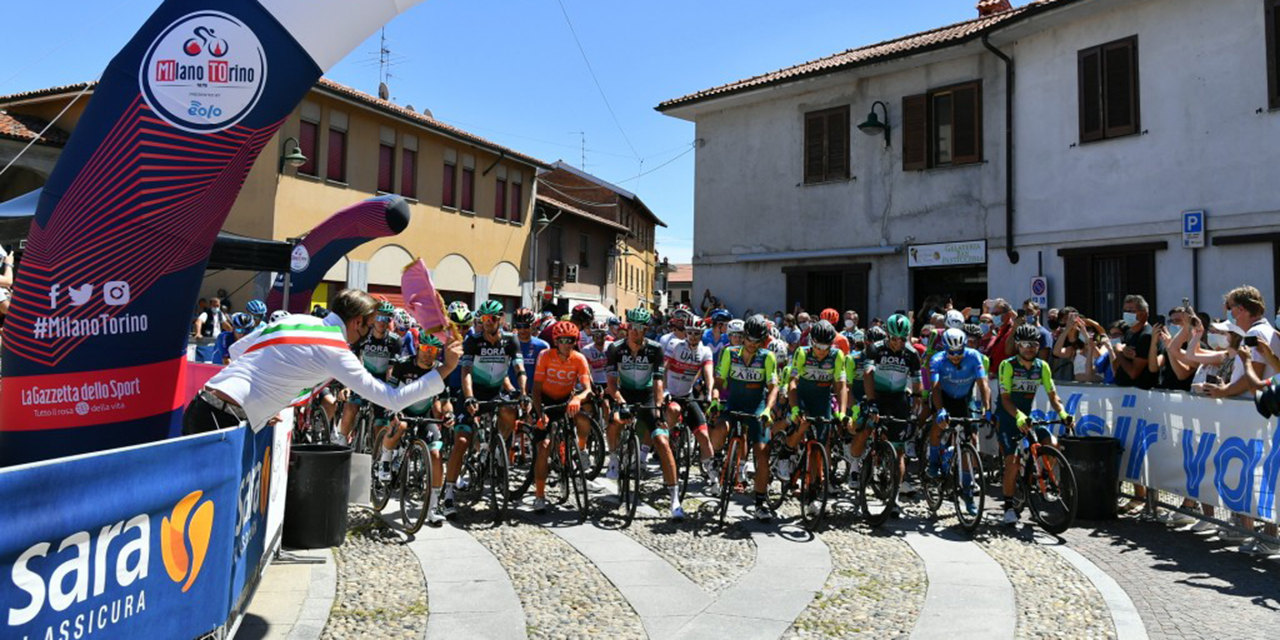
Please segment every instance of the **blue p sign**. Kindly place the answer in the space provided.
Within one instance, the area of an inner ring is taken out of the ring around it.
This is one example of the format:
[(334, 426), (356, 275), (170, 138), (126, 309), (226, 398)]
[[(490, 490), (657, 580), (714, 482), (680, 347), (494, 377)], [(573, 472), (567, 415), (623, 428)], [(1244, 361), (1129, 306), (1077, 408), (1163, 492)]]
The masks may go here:
[(1200, 233), (1203, 229), (1203, 212), (1197, 211), (1184, 212), (1184, 233)]

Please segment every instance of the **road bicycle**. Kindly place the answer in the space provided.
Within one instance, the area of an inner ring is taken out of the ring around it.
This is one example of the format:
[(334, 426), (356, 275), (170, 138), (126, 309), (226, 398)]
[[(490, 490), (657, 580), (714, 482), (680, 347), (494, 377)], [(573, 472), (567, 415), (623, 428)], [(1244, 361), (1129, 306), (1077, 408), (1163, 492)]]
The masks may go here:
[[(802, 521), (807, 529), (816, 532), (824, 518), (830, 490), (827, 480), (830, 476), (830, 461), (824, 441), (828, 436), (827, 430), (839, 427), (834, 419), (800, 415), (787, 429), (774, 433), (770, 443), (770, 469), (776, 469), (784, 456), (797, 460), (792, 467), (789, 477), (785, 480), (775, 474), (771, 477), (770, 506), (776, 513), (789, 496), (795, 496), (801, 504)], [(794, 452), (785, 444), (785, 440), (798, 429), (801, 421), (809, 422), (804, 437)]]
[[(991, 421), (984, 418), (967, 418), (951, 417), (946, 428), (942, 431), (940, 440), (941, 458), (940, 470), (937, 476), (932, 476), (926, 471), (921, 477), (927, 505), (935, 518), (942, 504), (949, 499), (953, 502), (957, 518), (962, 528), (967, 532), (973, 532), (981, 522), (985, 498), (981, 483), (983, 468), (979, 452), (973, 443), (982, 427), (990, 425)], [(972, 501), (973, 509), (969, 509), (968, 501)]]
[(1074, 522), (1078, 508), (1078, 499), (1076, 479), (1068, 461), (1057, 445), (1056, 437), (1044, 427), (1056, 424), (1064, 425), (1069, 436), (1074, 433), (1071, 421), (1053, 420), (1030, 420), (1026, 421), (1027, 433), (1038, 434), (1034, 440), (1026, 434), (1019, 441), (1016, 452), (1019, 470), (1015, 492), (1015, 510), (1020, 511), (1022, 506), (1027, 506), (1033, 519), (1046, 531), (1055, 535), (1066, 531)]
[(497, 424), (498, 408), (519, 405), (519, 399), (498, 399), (478, 402), (474, 419), (474, 430), (460, 476), (458, 492), (467, 500), (474, 503), (484, 498), (490, 508), (489, 521), (495, 526), (502, 524), (508, 504), (510, 492), (509, 481), (509, 458), (506, 442)]
[(379, 428), (373, 444), (373, 469), (371, 487), (371, 503), (376, 511), (381, 512), (389, 502), (391, 496), (398, 492), (400, 499), (400, 515), (405, 531), (410, 534), (418, 532), (427, 518), (429, 497), (435, 472), (430, 453), (430, 426), (446, 424), (446, 420), (424, 417), (405, 417), (401, 417), (407, 428), (392, 453), (391, 476), (385, 480), (380, 478), (379, 470), (384, 439), (390, 431), (390, 425)]
[(622, 527), (628, 527), (633, 520), (639, 503), (642, 489), (643, 467), (640, 456), (640, 441), (637, 429), (637, 414), (642, 411), (651, 412), (656, 416), (653, 429), (660, 428), (666, 422), (661, 413), (663, 407), (651, 404), (630, 403), (619, 406), (618, 414), (621, 425), (617, 451), (618, 467), (618, 506), (623, 522)]
[[(549, 431), (543, 445), (550, 447), (548, 466), (548, 485), (554, 484), (557, 489), (556, 502), (560, 505), (566, 504), (572, 496), (577, 510), (579, 523), (585, 522), (589, 515), (589, 502), (590, 496), (587, 475), (588, 462), (585, 455), (579, 450), (576, 420), (567, 415), (567, 411), (561, 411), (558, 417), (549, 421), (546, 427)], [(569, 402), (554, 405), (546, 405), (542, 407), (544, 417), (547, 411), (567, 409)]]
[(880, 526), (893, 515), (902, 480), (902, 472), (894, 445), (890, 441), (888, 435), (890, 426), (898, 426), (910, 430), (913, 420), (877, 414), (871, 414), (865, 428), (872, 428), (872, 433), (867, 442), (858, 478), (857, 504), (866, 522), (874, 527)]
[(734, 493), (745, 489), (747, 480), (745, 466), (752, 453), (747, 436), (747, 421), (760, 421), (760, 417), (753, 413), (724, 410), (719, 414), (729, 422), (730, 430), (724, 446), (724, 456), (720, 461), (718, 468), (719, 480), (719, 502), (717, 506), (716, 518), (719, 525), (724, 527), (729, 503)]

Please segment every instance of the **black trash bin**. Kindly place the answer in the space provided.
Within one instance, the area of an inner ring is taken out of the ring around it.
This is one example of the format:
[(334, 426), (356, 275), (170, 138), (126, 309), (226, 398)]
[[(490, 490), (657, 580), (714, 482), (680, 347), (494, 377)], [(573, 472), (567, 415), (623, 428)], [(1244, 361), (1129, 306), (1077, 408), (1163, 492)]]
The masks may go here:
[(1088, 520), (1109, 520), (1118, 518), (1119, 470), (1123, 448), (1121, 441), (1117, 438), (1098, 436), (1066, 436), (1058, 438), (1060, 445), (1070, 464), (1076, 480), (1078, 504), (1077, 518)]
[(299, 549), (309, 549), (339, 546), (343, 542), (347, 526), (347, 501), (350, 481), (351, 447), (333, 444), (294, 445), (290, 453), (289, 468), (282, 533), (283, 546)]

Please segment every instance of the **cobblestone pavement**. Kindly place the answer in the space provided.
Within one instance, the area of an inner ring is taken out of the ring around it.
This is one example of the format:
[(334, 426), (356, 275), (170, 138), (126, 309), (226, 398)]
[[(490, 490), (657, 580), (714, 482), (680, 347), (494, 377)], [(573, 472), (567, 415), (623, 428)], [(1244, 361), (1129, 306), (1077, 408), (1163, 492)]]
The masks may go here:
[(337, 640), (375, 638), (419, 638), (426, 626), (428, 611), (426, 584), (420, 566), (412, 552), (404, 546), (404, 538), (368, 509), (351, 507), (348, 513), (348, 534), (344, 544), (334, 549), (338, 577), (334, 604), (321, 638)]

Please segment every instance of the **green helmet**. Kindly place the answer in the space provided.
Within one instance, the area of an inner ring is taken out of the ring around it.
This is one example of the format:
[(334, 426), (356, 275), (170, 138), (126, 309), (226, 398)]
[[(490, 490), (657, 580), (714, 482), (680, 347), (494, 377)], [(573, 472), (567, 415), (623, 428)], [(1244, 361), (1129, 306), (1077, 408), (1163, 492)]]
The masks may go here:
[(377, 311), (378, 315), (384, 315), (391, 316), (395, 313), (395, 309), (394, 305), (387, 301), (383, 301), (378, 304)]
[(473, 319), (473, 313), (464, 306), (459, 308), (451, 310), (447, 313), (448, 319), (454, 324), (462, 326), (471, 326)]
[(894, 314), (887, 319), (886, 323), (886, 327), (889, 337), (905, 338), (909, 338), (911, 331), (911, 324), (907, 317), (901, 314)]
[(443, 343), (433, 334), (423, 331), (419, 333), (418, 341), (420, 344), (439, 348), (443, 348)]
[(501, 315), (505, 311), (501, 302), (494, 300), (488, 300), (480, 305), (474, 314), (480, 316), (495, 315)]
[(633, 324), (649, 325), (652, 320), (652, 315), (647, 309), (641, 308), (634, 308), (627, 311), (626, 315), (628, 323)]

